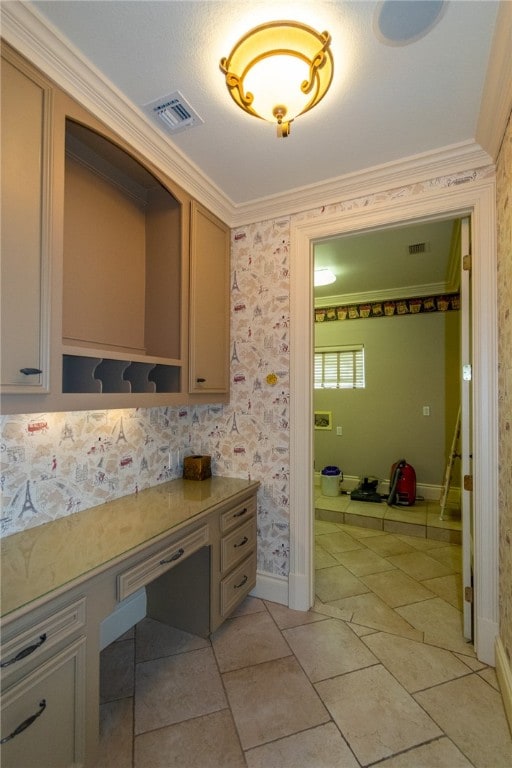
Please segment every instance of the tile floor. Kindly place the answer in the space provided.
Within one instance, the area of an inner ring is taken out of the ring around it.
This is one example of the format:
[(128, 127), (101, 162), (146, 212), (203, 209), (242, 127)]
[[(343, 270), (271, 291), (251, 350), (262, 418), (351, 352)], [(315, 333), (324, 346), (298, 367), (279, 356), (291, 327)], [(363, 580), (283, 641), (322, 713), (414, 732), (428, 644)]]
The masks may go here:
[(315, 486), (315, 501), (317, 516), (323, 519), (382, 530), (391, 533), (402, 533), (425, 538), (429, 538), (460, 545), (462, 529), (460, 507), (451, 503), (447, 504), (442, 521), (439, 501), (418, 499), (412, 507), (398, 506), (388, 506), (385, 502), (379, 503), (352, 501), (349, 495), (322, 496), (320, 486)]
[(101, 753), (97, 768), (334, 768), (354, 768), (377, 765), (386, 768), (507, 768), (512, 764), (512, 744), (494, 671), (479, 662), (461, 634), (459, 575), (460, 547), (449, 542), (322, 520), (316, 520), (316, 604), (307, 614), (249, 596), (239, 610), (207, 641), (146, 619), (102, 652)]

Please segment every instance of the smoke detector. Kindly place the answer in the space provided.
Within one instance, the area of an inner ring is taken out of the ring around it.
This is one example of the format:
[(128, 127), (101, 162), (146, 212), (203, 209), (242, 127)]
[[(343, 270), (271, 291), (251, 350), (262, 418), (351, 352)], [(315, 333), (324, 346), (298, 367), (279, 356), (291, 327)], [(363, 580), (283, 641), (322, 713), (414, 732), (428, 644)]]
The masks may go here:
[(205, 123), (178, 90), (168, 95), (161, 97), (156, 100), (144, 105), (143, 110), (163, 128), (168, 132), (174, 134), (197, 125)]

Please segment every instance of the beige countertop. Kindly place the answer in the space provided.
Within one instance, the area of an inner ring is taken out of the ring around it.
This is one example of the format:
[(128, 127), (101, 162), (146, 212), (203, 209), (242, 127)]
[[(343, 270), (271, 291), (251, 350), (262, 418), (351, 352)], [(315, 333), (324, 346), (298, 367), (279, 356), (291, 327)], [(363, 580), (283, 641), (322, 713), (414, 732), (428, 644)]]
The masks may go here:
[(92, 571), (106, 567), (112, 561), (138, 547), (189, 523), (195, 518), (245, 491), (255, 491), (259, 483), (241, 479), (215, 476), (202, 481), (178, 479), (142, 491), (4, 538), (1, 542), (1, 616), (5, 615), (54, 591)]

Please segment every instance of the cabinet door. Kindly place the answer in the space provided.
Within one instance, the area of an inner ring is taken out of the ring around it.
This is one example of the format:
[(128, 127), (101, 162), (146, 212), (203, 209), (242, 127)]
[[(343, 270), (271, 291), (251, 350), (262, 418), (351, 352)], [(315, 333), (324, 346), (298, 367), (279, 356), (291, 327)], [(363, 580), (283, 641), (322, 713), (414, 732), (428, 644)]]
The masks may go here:
[(193, 201), (191, 213), (190, 310), (190, 368), (189, 391), (194, 394), (205, 393), (227, 393), (229, 389), (229, 341), (230, 319), (229, 296), (229, 247), (230, 243), (228, 227), (200, 205)]
[(85, 718), (85, 638), (81, 638), (66, 649), (49, 660), (2, 694), (2, 731), (1, 762), (2, 768), (65, 768), (83, 765), (85, 760), (84, 732), (83, 725)]
[(1, 111), (2, 115), (1, 152), (1, 342), (2, 349), (1, 370), (2, 391), (6, 393), (26, 392), (34, 393), (47, 391), (48, 373), (45, 313), (47, 306), (44, 288), (47, 278), (46, 260), (48, 152), (49, 133), (47, 129), (49, 90), (26, 70), (19, 68), (10, 59), (10, 53), (3, 51), (1, 74)]

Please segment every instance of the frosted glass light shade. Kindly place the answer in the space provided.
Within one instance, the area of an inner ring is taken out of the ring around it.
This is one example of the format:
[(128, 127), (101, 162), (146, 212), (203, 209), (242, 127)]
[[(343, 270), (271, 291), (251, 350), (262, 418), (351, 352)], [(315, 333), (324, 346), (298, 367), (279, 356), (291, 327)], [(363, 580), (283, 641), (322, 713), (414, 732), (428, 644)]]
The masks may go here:
[(225, 76), (227, 88), (231, 96), (241, 109), (252, 115), (278, 124), (278, 136), (288, 136), (291, 121), (317, 104), (325, 95), (331, 83), (333, 74), (333, 60), (329, 46), (331, 37), (328, 32), (320, 33), (305, 25), (291, 21), (276, 21), (254, 28), (237, 42), (228, 57), (221, 59), (220, 67)]
[(336, 277), (332, 271), (326, 268), (322, 268), (314, 271), (314, 286), (317, 287), (328, 285), (334, 283), (336, 279)]

